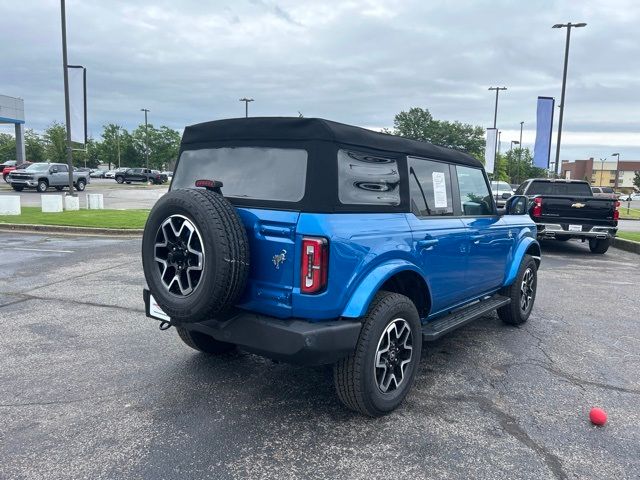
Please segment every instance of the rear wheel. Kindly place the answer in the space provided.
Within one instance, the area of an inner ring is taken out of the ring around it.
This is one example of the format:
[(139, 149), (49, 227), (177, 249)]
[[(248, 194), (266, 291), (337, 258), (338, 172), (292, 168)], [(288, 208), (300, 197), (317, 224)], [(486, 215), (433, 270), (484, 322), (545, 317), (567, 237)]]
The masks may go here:
[(188, 330), (182, 327), (176, 327), (177, 332), (181, 340), (190, 347), (201, 352), (213, 355), (229, 352), (235, 348), (234, 344), (219, 341), (208, 335), (198, 332)]
[(610, 239), (590, 239), (589, 244), (590, 252), (598, 254), (605, 254), (608, 249), (610, 245)]
[(86, 181), (81, 179), (77, 181), (76, 185), (76, 189), (79, 191), (84, 191), (86, 186)]
[(509, 286), (502, 289), (501, 294), (511, 299), (511, 303), (497, 310), (499, 318), (504, 322), (511, 325), (519, 325), (525, 323), (528, 319), (532, 310), (535, 299), (537, 287), (537, 265), (534, 259), (529, 255), (525, 255), (521, 263), (518, 273), (514, 282)]
[(334, 365), (334, 382), (339, 399), (347, 408), (375, 418), (390, 412), (399, 406), (405, 398), (412, 386), (420, 359), (422, 343), (421, 325), (417, 309), (411, 300), (405, 296), (395, 293), (381, 291), (374, 298), (363, 321), (363, 325), (355, 351), (346, 358), (341, 360)]

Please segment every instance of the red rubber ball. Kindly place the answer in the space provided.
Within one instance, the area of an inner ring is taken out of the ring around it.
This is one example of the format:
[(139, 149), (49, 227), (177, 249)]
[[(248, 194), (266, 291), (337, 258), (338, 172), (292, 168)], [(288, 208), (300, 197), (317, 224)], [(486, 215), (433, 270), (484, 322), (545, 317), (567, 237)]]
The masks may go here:
[(599, 408), (594, 408), (590, 409), (589, 416), (590, 420), (594, 425), (603, 426), (607, 421), (607, 415), (605, 411)]

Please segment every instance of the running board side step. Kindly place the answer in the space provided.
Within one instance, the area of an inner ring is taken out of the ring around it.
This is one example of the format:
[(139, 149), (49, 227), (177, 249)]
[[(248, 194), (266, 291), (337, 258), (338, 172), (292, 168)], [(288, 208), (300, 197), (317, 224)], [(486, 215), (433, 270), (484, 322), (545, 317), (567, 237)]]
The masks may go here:
[(423, 325), (422, 330), (423, 341), (433, 341), (450, 332), (471, 322), (476, 319), (510, 303), (512, 299), (496, 294), (484, 300), (479, 301), (470, 305), (454, 311), (443, 317)]

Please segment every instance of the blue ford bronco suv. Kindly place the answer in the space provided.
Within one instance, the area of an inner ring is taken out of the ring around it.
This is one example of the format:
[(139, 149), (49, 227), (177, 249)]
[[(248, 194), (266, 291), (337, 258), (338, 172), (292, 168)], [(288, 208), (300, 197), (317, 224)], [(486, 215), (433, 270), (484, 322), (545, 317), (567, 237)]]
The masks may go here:
[(469, 155), (445, 148), (320, 119), (302, 118), (250, 118), (215, 121), (186, 127), (170, 191), (161, 198), (150, 213), (143, 236), (142, 257), (147, 286), (143, 293), (147, 315), (162, 321), (161, 328), (175, 327), (179, 336), (190, 348), (216, 355), (237, 347), (273, 359), (308, 365), (332, 364), (338, 398), (349, 408), (374, 417), (394, 410), (408, 394), (417, 372), (423, 344), (495, 310), (506, 324), (517, 325), (527, 321), (535, 299), (540, 250), (526, 197), (513, 195), (502, 209), (497, 209), (482, 164)]

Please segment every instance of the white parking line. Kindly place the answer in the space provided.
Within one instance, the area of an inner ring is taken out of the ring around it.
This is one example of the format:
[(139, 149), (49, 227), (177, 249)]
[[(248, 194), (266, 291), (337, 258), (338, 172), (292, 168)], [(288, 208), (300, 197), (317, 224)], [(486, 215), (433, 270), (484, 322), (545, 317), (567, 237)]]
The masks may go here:
[(40, 252), (59, 253), (74, 253), (74, 251), (68, 250), (59, 250), (47, 249), (33, 248), (29, 248), (13, 247), (8, 250), (28, 251)]

